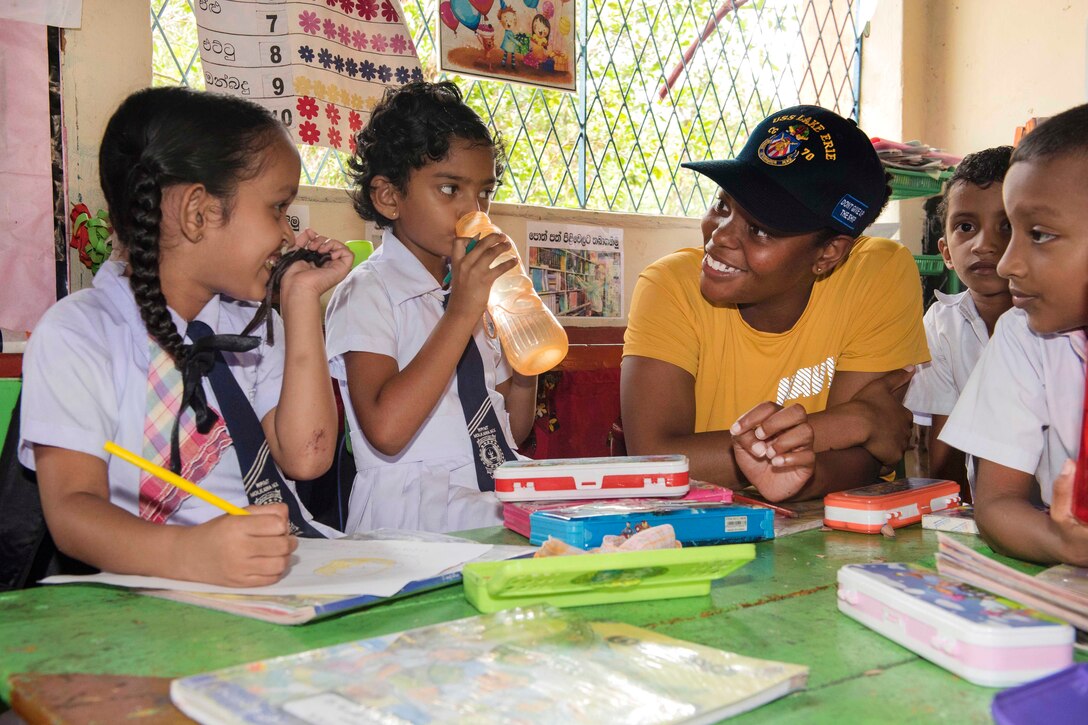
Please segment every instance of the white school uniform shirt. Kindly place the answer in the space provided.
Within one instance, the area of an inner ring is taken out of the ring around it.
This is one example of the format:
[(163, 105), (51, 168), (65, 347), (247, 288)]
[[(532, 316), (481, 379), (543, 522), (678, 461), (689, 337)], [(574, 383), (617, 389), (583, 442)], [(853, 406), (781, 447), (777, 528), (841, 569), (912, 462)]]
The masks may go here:
[[(950, 415), (973, 370), (981, 357), (989, 339), (989, 333), (968, 291), (952, 295), (935, 291), (937, 300), (928, 310), (923, 319), (931, 360), (918, 365), (903, 403), (914, 415), (914, 423), (924, 426), (932, 426), (932, 415)], [(966, 455), (967, 478), (973, 494), (977, 468), (972, 456)]]
[[(326, 343), (331, 375), (339, 381), (346, 411), (357, 472), (352, 489), (346, 533), (385, 527), (443, 532), (502, 524), (501, 506), (492, 492), (480, 492), (477, 481), (474, 454), (458, 392), (456, 374), (452, 374), (437, 404), (406, 447), (393, 457), (382, 454), (367, 441), (351, 405), (344, 356), (350, 352), (369, 352), (394, 358), (400, 371), (409, 366), (440, 320), (446, 292), (415, 256), (387, 228), (379, 249), (365, 262), (354, 269), (335, 291), (326, 312)], [(482, 356), (487, 390), (507, 443), (515, 450), (504, 399), (495, 386), (512, 376), (498, 340), (487, 337), (481, 321), (474, 331), (474, 338)]]
[(1043, 502), (1050, 504), (1054, 481), (1067, 459), (1076, 459), (1079, 449), (1085, 385), (1085, 332), (1081, 330), (1063, 334), (1039, 335), (1029, 330), (1026, 312), (1013, 308), (999, 318), (994, 334), (939, 437), (948, 444), (973, 455), (1036, 476)]
[[(19, 461), (34, 470), (34, 444), (54, 446), (86, 453), (107, 461), (110, 502), (137, 516), (141, 470), (102, 450), (107, 439), (142, 456), (147, 405), (150, 340), (121, 262), (113, 261), (102, 264), (90, 289), (80, 290), (51, 306), (36, 327), (24, 354)], [(283, 376), (284, 348), (263, 343), (248, 353), (223, 353), (228, 362), (243, 359), (243, 364), (229, 366), (260, 420), (278, 404)], [(239, 507), (249, 506), (234, 446), (224, 450), (218, 463), (201, 482), (201, 487)], [(257, 305), (214, 296), (196, 317), (218, 333), (240, 333), (252, 318)], [(195, 525), (224, 514), (220, 509), (189, 495), (167, 521), (171, 524)], [(208, 380), (203, 381), (208, 404), (220, 410)], [(275, 315), (275, 340), (284, 340), (283, 322)], [(175, 327), (183, 332), (188, 324), (170, 309)], [(338, 532), (313, 521), (313, 526), (328, 536), (339, 536)], [(289, 490), (294, 496), (294, 483), (285, 478)], [(312, 518), (300, 504), (304, 517)]]

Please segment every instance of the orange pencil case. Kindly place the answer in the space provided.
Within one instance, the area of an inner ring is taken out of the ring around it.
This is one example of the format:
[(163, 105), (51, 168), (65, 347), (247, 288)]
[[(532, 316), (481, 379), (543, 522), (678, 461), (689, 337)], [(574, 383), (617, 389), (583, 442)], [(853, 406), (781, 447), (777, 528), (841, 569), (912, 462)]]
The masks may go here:
[(828, 528), (872, 534), (879, 533), (886, 522), (894, 528), (906, 526), (920, 521), (923, 515), (960, 505), (960, 488), (958, 483), (948, 480), (924, 478), (905, 478), (897, 480), (829, 494), (824, 499), (824, 523)]

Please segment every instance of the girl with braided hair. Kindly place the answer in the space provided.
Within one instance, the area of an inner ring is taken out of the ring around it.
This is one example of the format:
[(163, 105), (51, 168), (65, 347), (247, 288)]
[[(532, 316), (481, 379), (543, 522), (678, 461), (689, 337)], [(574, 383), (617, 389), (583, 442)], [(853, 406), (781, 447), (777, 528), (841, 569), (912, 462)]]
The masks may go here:
[[(300, 159), (284, 127), (263, 108), (242, 99), (178, 88), (141, 89), (123, 102), (108, 123), (100, 150), (100, 180), (123, 254), (101, 267), (91, 289), (78, 291), (54, 305), (41, 320), (25, 353), (20, 461), (37, 472), (46, 522), (60, 551), (104, 570), (241, 586), (268, 585), (283, 576), (299, 536), (328, 536), (336, 533), (313, 521), (296, 497), (291, 479), (311, 479), (326, 471), (333, 459), (338, 421), (323, 351), (320, 295), (345, 277), (353, 255), (343, 244), (307, 230), (295, 238), (284, 213), (298, 191)], [(103, 452), (107, 439), (138, 453), (256, 515), (231, 516)], [(281, 316), (272, 311), (265, 339), (245, 335), (276, 270)], [(301, 260), (281, 273), (276, 264), (289, 252)]]

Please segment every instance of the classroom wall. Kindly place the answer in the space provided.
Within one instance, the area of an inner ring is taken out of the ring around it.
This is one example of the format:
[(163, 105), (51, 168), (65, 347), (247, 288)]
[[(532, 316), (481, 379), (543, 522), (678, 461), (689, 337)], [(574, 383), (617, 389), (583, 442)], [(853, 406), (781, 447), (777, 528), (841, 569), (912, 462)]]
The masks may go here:
[(928, 0), (926, 4), (926, 33), (912, 40), (923, 48), (924, 73), (918, 95), (924, 111), (923, 137), (958, 154), (1012, 142), (1014, 129), (1032, 116), (1048, 116), (1087, 101), (1086, 78), (1088, 35), (1088, 0), (1025, 2), (1018, 0)]
[[(919, 139), (960, 156), (987, 147), (1012, 143), (1014, 131), (1030, 117), (1050, 115), (1088, 100), (1088, 0), (1025, 2), (1021, 0), (880, 0), (871, 21), (869, 35), (863, 42), (861, 125), (870, 135), (900, 140)], [(899, 239), (917, 254), (924, 215), (921, 199), (893, 203), (880, 221), (900, 223)]]
[[(1013, 129), (1030, 116), (1048, 114), (1085, 100), (1085, 40), (1088, 23), (1088, 0), (1026, 3), (1016, 0), (879, 0), (863, 45), (861, 125), (870, 134), (896, 139), (919, 138), (957, 153), (1011, 141)], [(83, 0), (83, 27), (77, 31), (65, 31), (64, 86), (70, 198), (85, 201), (93, 210), (104, 204), (97, 183), (97, 145), (109, 114), (128, 93), (151, 82), (151, 41), (146, 0)], [(525, 224), (530, 219), (625, 228), (624, 284), (626, 305), (639, 272), (649, 263), (680, 247), (699, 244), (698, 219), (544, 208), (511, 204), (495, 204), (493, 216), (525, 252)], [(310, 207), (311, 223), (326, 233), (346, 239), (374, 236), (352, 212), (344, 191), (304, 187), (298, 201)], [(893, 203), (881, 220), (901, 224), (899, 239), (917, 253), (922, 215), (920, 200)], [(565, 323), (578, 326), (614, 325), (626, 321), (574, 318)], [(74, 287), (85, 286), (90, 278), (75, 261)]]

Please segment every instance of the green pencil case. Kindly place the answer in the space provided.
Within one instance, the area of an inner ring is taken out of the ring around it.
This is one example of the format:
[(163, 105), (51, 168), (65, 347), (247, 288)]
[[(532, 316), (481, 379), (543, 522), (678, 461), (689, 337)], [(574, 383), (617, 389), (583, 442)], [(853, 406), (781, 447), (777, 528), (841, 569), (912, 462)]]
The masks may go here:
[(756, 553), (753, 543), (630, 552), (605, 553), (473, 563), (464, 566), (462, 575), (465, 594), (470, 603), (481, 612), (493, 612), (508, 608), (543, 603), (564, 607), (708, 595), (712, 581), (726, 576), (753, 559)]

